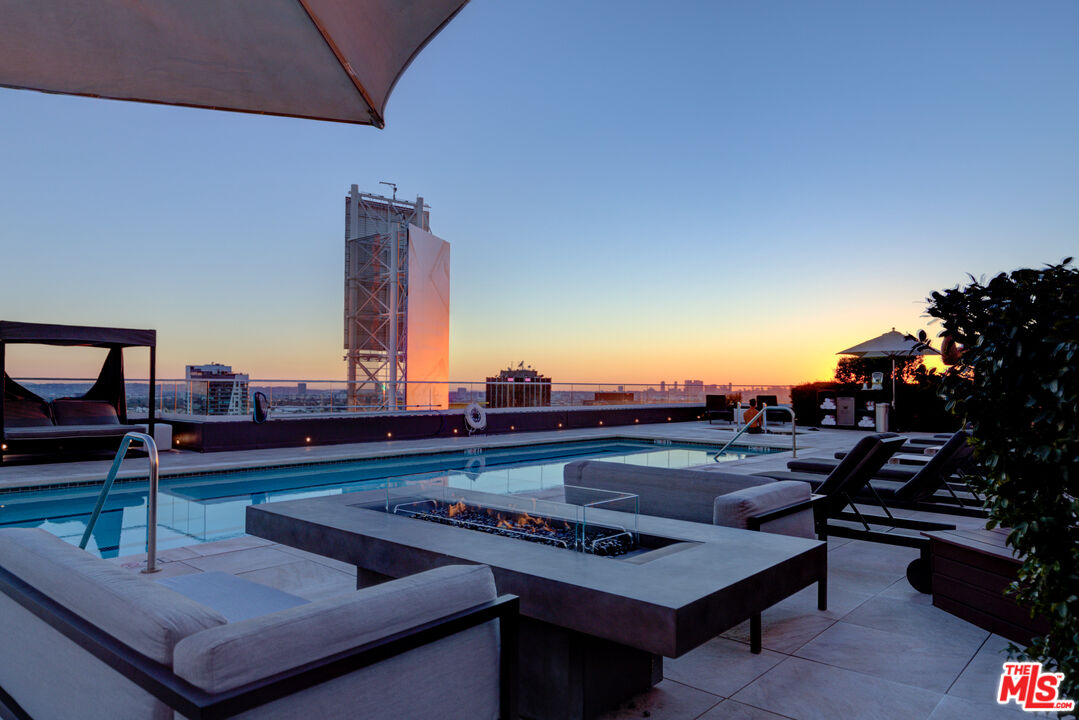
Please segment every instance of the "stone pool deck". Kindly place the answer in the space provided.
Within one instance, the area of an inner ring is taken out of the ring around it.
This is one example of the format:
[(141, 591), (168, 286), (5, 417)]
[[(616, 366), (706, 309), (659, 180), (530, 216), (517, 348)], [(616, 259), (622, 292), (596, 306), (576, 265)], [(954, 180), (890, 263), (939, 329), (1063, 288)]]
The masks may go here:
[[(832, 537), (829, 541), (829, 611), (816, 610), (816, 590), (811, 587), (769, 609), (763, 614), (764, 650), (759, 656), (748, 652), (748, 623), (733, 629), (678, 659), (665, 661), (663, 682), (606, 717), (612, 719), (649, 718), (653, 720), (829, 720), (836, 719), (955, 720), (973, 718), (1012, 720), (1032, 716), (1012, 706), (998, 706), (994, 700), (1007, 641), (932, 607), (929, 596), (916, 593), (905, 580), (905, 567), (917, 555), (915, 550)], [(195, 472), (274, 463), (305, 462), (460, 448), (606, 437), (635, 437), (689, 441), (724, 442), (732, 433), (700, 422), (431, 441), (407, 441), (207, 455), (164, 453), (163, 472)], [(224, 541), (167, 550), (159, 554), (164, 576), (219, 570), (314, 600), (355, 590), (355, 573), (351, 566), (247, 535)], [(102, 474), (107, 462), (0, 468), (0, 484), (31, 480), (51, 485), (49, 478)], [(830, 457), (834, 449), (848, 449), (863, 433), (829, 430), (799, 434), (799, 457)], [(725, 464), (731, 472), (748, 472), (785, 467), (789, 451)], [(790, 436), (746, 436), (748, 443), (790, 448)], [(144, 558), (128, 555), (112, 561), (136, 571)], [(978, 527), (979, 520), (948, 517), (947, 521)], [(908, 512), (934, 520), (940, 517)]]

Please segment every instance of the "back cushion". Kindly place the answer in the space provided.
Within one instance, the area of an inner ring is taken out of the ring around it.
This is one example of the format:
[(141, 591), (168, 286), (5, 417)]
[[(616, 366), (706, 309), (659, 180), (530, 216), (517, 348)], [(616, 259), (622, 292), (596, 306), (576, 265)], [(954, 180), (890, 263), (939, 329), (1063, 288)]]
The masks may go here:
[(823, 484), (817, 489), (818, 493), (827, 495), (833, 492), (836, 488), (841, 487), (846, 479), (862, 462), (866, 457), (881, 441), (881, 435), (871, 434), (860, 439), (828, 476)]
[(48, 405), (34, 400), (6, 398), (4, 405), (4, 426), (10, 428), (48, 426), (54, 425), (49, 412)]
[(136, 651), (157, 662), (171, 666), (175, 644), (190, 634), (227, 623), (220, 614), (142, 576), (94, 556), (40, 529), (0, 528), (0, 566)]
[[(773, 483), (774, 479), (711, 470), (712, 466), (722, 467), (714, 462), (707, 470), (658, 468), (621, 463), (598, 461), (576, 461), (566, 465), (564, 469), (565, 501), (572, 503), (591, 502), (597, 499), (594, 495), (575, 490), (574, 486), (634, 494), (639, 496), (639, 510), (641, 514), (702, 523), (712, 523), (714, 499), (718, 496), (748, 487)], [(615, 503), (607, 509), (626, 510), (624, 505)]]
[(120, 424), (115, 408), (109, 403), (105, 401), (76, 399), (72, 398), (62, 398), (53, 401), (52, 406), (57, 425), (115, 425)]
[(896, 498), (904, 500), (919, 500), (932, 495), (941, 488), (946, 480), (969, 455), (968, 435), (963, 431), (958, 431), (947, 441), (911, 479), (912, 480), (895, 491)]
[[(208, 692), (223, 692), (272, 675), (493, 600), (498, 596), (492, 572), (488, 566), (451, 565), (438, 568), (323, 600), (233, 623), (188, 637), (176, 646), (175, 671), (178, 676)], [(486, 632), (490, 650), (497, 650), (497, 633)], [(424, 667), (422, 672), (435, 673), (435, 667)], [(458, 662), (469, 665), (469, 658), (461, 657)], [(357, 707), (349, 709), (356, 717)], [(438, 708), (432, 707), (432, 713), (438, 715)]]

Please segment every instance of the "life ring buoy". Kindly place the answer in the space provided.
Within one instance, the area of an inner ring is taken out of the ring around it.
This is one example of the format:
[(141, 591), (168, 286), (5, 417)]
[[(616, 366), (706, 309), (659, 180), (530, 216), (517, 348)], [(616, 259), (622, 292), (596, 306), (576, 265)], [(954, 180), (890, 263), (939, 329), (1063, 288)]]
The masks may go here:
[(463, 472), (471, 481), (475, 482), (486, 467), (485, 458), (482, 456), (473, 456), (467, 461)]
[(474, 432), (482, 432), (487, 426), (486, 410), (477, 403), (474, 402), (466, 407), (464, 414), (464, 420), (470, 434)]

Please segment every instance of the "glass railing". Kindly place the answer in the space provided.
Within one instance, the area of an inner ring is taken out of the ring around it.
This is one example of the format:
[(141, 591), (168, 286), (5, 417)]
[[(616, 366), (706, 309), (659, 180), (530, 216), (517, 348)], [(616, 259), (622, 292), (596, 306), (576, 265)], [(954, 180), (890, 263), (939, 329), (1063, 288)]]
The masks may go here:
[[(247, 381), (202, 379), (190, 383), (183, 379), (157, 380), (155, 404), (161, 416), (191, 416), (205, 418), (251, 415), (254, 393), (262, 393), (273, 416), (398, 411), (417, 412), (464, 408), (474, 402), (487, 409), (504, 408), (580, 407), (610, 405), (704, 404), (707, 395), (727, 395), (729, 402), (764, 397), (769, 404), (790, 402), (790, 385), (625, 383), (579, 383), (520, 381), (462, 381), (440, 382), (414, 381), (349, 383), (345, 381), (321, 380), (254, 379)], [(47, 401), (63, 397), (78, 397), (87, 392), (95, 380), (83, 378), (30, 378), (13, 379)], [(149, 381), (129, 378), (125, 385), (128, 414), (132, 417), (146, 416), (149, 405)]]

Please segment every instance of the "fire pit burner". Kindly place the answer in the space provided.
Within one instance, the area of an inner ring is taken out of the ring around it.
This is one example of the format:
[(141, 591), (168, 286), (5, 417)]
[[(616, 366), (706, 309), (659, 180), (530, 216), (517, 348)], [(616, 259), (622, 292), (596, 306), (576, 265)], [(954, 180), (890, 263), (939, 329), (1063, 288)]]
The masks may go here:
[(633, 534), (624, 528), (587, 525), (574, 521), (531, 514), (527, 512), (467, 504), (462, 500), (452, 503), (432, 499), (400, 504), (394, 507), (393, 513), (444, 524), (604, 556), (619, 556), (634, 550), (636, 545)]

